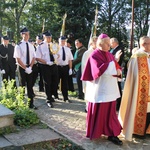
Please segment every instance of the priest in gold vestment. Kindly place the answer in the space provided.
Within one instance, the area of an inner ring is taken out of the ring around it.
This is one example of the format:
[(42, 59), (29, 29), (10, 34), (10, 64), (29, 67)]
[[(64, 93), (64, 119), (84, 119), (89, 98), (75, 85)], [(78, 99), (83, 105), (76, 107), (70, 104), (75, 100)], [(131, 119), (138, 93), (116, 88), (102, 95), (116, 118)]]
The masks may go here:
[(128, 64), (128, 70), (126, 79), (124, 87), (121, 105), (119, 113), (119, 120), (121, 124), (123, 127), (123, 134), (125, 137), (125, 139), (130, 141), (132, 140), (132, 136), (135, 135), (139, 137), (145, 138), (146, 134), (150, 134), (150, 125), (149, 127), (150, 119), (150, 38), (146, 36), (144, 36), (140, 38), (140, 49), (134, 54), (131, 57)]

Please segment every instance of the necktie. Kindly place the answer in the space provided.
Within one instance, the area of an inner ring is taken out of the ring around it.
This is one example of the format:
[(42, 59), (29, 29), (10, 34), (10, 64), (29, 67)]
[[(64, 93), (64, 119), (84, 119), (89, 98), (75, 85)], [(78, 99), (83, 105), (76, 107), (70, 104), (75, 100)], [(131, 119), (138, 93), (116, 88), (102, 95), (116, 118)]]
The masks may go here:
[(62, 59), (64, 62), (66, 58), (65, 53), (64, 47), (62, 47)]
[(54, 57), (50, 49), (50, 44), (48, 44), (48, 46), (50, 57), (50, 61), (53, 61), (54, 63)]
[(28, 67), (30, 64), (30, 60), (29, 51), (29, 47), (28, 43), (26, 43), (26, 47), (27, 51), (26, 52), (26, 63)]

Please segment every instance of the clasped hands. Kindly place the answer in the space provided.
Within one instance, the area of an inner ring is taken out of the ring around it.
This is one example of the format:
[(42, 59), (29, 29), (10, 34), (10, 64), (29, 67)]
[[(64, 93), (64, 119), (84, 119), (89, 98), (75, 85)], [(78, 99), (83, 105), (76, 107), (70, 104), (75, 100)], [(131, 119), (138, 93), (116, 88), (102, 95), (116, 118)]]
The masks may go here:
[(47, 62), (45, 63), (50, 66), (54, 64), (54, 62), (49, 61)]
[(0, 72), (1, 74), (5, 74), (6, 73), (4, 69), (3, 68)]
[(32, 68), (30, 67), (26, 67), (25, 71), (27, 74), (31, 74), (32, 72)]

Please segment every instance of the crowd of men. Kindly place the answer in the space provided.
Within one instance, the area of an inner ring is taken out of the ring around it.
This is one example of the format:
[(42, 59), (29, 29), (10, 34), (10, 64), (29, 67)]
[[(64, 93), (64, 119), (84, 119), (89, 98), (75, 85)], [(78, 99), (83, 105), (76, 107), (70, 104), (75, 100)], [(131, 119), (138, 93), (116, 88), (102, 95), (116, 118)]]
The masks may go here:
[[(116, 38), (110, 38), (107, 34), (102, 34), (97, 37), (91, 38), (88, 50), (85, 48), (81, 39), (76, 39), (75, 42), (64, 36), (59, 36), (58, 44), (53, 42), (52, 41), (52, 34), (48, 31), (47, 31), (36, 37), (36, 43), (30, 40), (30, 31), (25, 27), (20, 32), (22, 39), (18, 44), (14, 45), (9, 43), (9, 36), (3, 36), (1, 40), (2, 44), (0, 46), (0, 70), (3, 80), (16, 79), (16, 70), (18, 71), (19, 85), (27, 88), (27, 95), (30, 100), (29, 103), (29, 108), (34, 109), (38, 109), (34, 104), (34, 96), (35, 96), (33, 88), (36, 82), (37, 77), (39, 77), (39, 91), (44, 92), (45, 90), (46, 98), (46, 103), (48, 107), (52, 108), (54, 107), (53, 102), (60, 99), (58, 93), (58, 88), (62, 93), (63, 101), (71, 103), (68, 95), (68, 91), (74, 91), (72, 75), (75, 71), (78, 88), (78, 98), (87, 100), (85, 111), (87, 112), (87, 125), (86, 136), (91, 139), (100, 138), (102, 134), (107, 135), (109, 140), (118, 145), (122, 145), (123, 143), (117, 136), (120, 134), (123, 126), (123, 133), (126, 139), (130, 141), (133, 135), (136, 135), (144, 137), (148, 134), (150, 134), (150, 102), (149, 97), (150, 93), (149, 86), (150, 80), (149, 82), (150, 67), (149, 63), (150, 49), (150, 38), (146, 36), (140, 37), (140, 48), (132, 56), (128, 64), (128, 70), (125, 84), (123, 94), (121, 85), (122, 77), (122, 65), (124, 56), (124, 52)], [(115, 110), (119, 111), (119, 121)], [(74, 42), (76, 50), (72, 49), (73, 42)], [(17, 86), (15, 81), (14, 86)]]
[[(82, 83), (80, 79), (81, 75), (81, 61), (83, 53), (87, 50), (83, 45), (81, 39), (76, 39), (75, 44), (77, 50), (71, 48), (74, 41), (70, 40), (72, 39), (64, 36), (60, 36), (57, 44), (52, 43), (52, 35), (48, 30), (40, 35), (37, 35), (35, 41), (30, 40), (30, 34), (29, 30), (25, 26), (20, 32), (22, 40), (18, 43), (16, 45), (10, 44), (10, 40), (8, 36), (4, 36), (1, 38), (0, 53), (0, 67), (2, 79), (7, 81), (9, 80), (16, 79), (16, 71), (18, 72), (19, 86), (26, 87), (27, 93), (28, 98), (30, 99), (29, 104), (29, 108), (38, 109), (34, 104), (34, 100), (35, 94), (33, 88), (35, 84), (38, 76), (39, 78), (39, 91), (44, 92), (44, 90), (47, 97), (46, 102), (48, 107), (52, 108), (54, 107), (53, 102), (60, 99), (58, 95), (58, 89), (60, 89), (63, 97), (63, 101), (71, 103), (68, 97), (68, 91), (74, 92), (73, 80), (72, 76), (74, 69), (77, 75), (77, 82), (79, 91), (78, 98), (84, 99), (84, 95), (82, 91)], [(52, 47), (55, 46), (56, 50)], [(75, 54), (76, 57), (74, 57), (74, 52)]]

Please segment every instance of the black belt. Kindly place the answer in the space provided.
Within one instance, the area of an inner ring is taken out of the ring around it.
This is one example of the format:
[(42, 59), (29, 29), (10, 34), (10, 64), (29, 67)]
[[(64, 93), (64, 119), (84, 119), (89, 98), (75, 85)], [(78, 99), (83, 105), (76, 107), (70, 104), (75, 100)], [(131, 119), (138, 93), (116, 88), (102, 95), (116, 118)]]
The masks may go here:
[(27, 66), (26, 64), (26, 67), (30, 67), (29, 63)]
[(41, 64), (39, 65), (47, 66), (52, 67), (50, 66), (55, 66), (56, 64), (49, 65), (45, 64)]
[(58, 67), (67, 67), (69, 65), (58, 65)]

